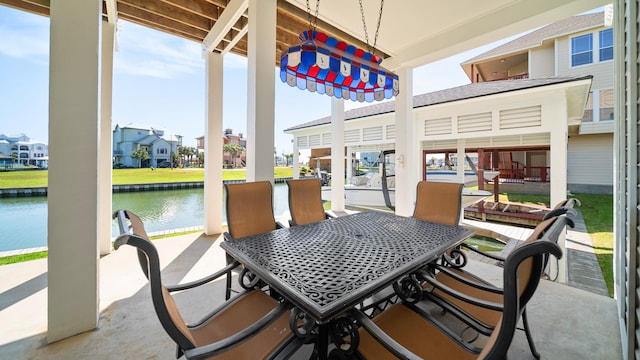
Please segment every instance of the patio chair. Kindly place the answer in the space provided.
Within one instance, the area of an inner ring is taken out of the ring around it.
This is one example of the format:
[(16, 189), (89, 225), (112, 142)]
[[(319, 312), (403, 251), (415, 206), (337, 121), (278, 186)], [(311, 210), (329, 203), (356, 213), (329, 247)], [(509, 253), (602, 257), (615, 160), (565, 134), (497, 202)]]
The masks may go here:
[[(424, 286), (423, 299), (427, 299), (449, 313), (466, 323), (481, 334), (487, 335), (491, 334), (496, 326), (500, 324), (502, 309), (485, 305), (483, 301), (502, 305), (505, 294), (508, 279), (504, 278), (505, 283), (504, 288), (500, 288), (488, 282), (476, 275), (458, 268), (453, 268), (436, 264), (429, 264), (430, 270), (420, 274), (419, 279), (425, 281)], [(526, 241), (522, 243), (509, 254), (505, 260), (505, 266), (514, 252), (533, 243), (546, 242), (556, 245), (559, 235), (564, 231), (566, 223), (573, 224), (565, 215), (551, 218), (540, 223)], [(523, 327), (531, 352), (536, 359), (540, 357), (535, 347), (528, 323), (526, 312), (523, 306), (522, 313)], [(548, 262), (548, 256), (544, 253), (541, 258), (541, 271), (536, 272), (536, 276), (541, 277)], [(469, 295), (479, 301), (468, 301)]]
[(459, 183), (435, 182), (419, 181), (417, 187), (415, 207), (413, 217), (421, 220), (439, 223), (454, 226), (459, 224), (461, 212), (461, 200), (463, 184)]
[[(195, 324), (186, 324), (171, 293), (192, 289), (209, 283), (221, 277), (240, 264), (235, 262), (205, 278), (188, 283), (172, 286), (165, 286), (162, 282), (159, 256), (156, 247), (149, 241), (142, 222), (138, 216), (128, 210), (120, 210), (113, 215), (118, 218), (121, 234), (113, 243), (116, 250), (126, 244), (137, 248), (138, 259), (143, 272), (149, 281), (153, 305), (161, 325), (177, 346), (177, 358), (184, 356), (188, 359), (203, 359), (207, 358), (226, 359), (243, 359), (270, 358), (277, 355), (285, 357), (292, 354), (302, 345), (290, 330), (289, 321), (292, 305), (286, 302), (279, 302), (259, 290), (249, 290), (223, 304)], [(128, 231), (127, 218), (131, 224), (132, 232)], [(201, 300), (207, 303), (211, 301), (207, 298)]]
[[(494, 329), (484, 343), (479, 341), (477, 346), (464, 340), (419, 306), (409, 303), (398, 303), (385, 310), (371, 319), (359, 310), (353, 309), (348, 312), (361, 326), (358, 340), (351, 343), (358, 344), (355, 350), (358, 358), (369, 359), (504, 359), (513, 338), (519, 319), (538, 286), (544, 265), (544, 258), (550, 254), (560, 258), (562, 253), (559, 247), (545, 235), (546, 239), (526, 243), (515, 250), (507, 257), (503, 271), (504, 281), (504, 289), (502, 293), (502, 301), (498, 302), (489, 301), (462, 294), (459, 295), (467, 301), (496, 310), (499, 314)], [(335, 350), (336, 358), (348, 357), (345, 353)], [(561, 222), (557, 222), (560, 229)]]
[[(255, 182), (250, 182), (230, 184), (225, 184), (226, 196), (226, 208), (228, 231), (223, 233), (225, 240), (230, 241), (234, 239), (272, 231), (279, 228), (283, 228), (282, 224), (275, 220), (273, 209), (273, 191), (271, 182), (267, 181), (259, 181)], [(227, 286), (226, 299), (230, 299), (231, 290), (232, 275), (230, 271), (227, 276)], [(234, 259), (227, 255), (227, 264), (233, 263)]]
[(325, 212), (322, 205), (321, 192), (321, 181), (317, 178), (307, 179), (287, 180), (288, 190), (288, 198), (290, 213), (292, 218), (289, 222), (291, 226), (308, 224), (317, 222), (333, 217)]

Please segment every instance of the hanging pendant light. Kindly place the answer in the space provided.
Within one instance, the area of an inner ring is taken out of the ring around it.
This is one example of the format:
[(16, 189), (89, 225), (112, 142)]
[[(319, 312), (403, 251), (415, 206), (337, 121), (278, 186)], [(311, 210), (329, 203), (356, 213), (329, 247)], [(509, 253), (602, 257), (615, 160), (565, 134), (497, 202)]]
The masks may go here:
[[(380, 65), (382, 59), (374, 54), (347, 44), (323, 33), (316, 31), (307, 0), (307, 6), (309, 14), (310, 30), (302, 32), (299, 36), (301, 44), (291, 47), (282, 54), (280, 66), (280, 77), (282, 81), (293, 87), (348, 100), (363, 102), (369, 102), (389, 99), (398, 94), (399, 90), (399, 80), (398, 76)], [(319, 1), (316, 6), (316, 22)]]

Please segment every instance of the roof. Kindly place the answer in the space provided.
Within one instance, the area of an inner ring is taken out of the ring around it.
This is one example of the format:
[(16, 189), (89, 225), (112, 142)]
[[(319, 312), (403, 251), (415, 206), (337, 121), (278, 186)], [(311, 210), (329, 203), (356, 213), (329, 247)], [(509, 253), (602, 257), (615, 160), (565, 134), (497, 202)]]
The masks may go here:
[[(275, 50), (274, 63), (279, 66), (280, 55), (290, 47), (300, 44), (299, 34), (311, 28), (309, 14), (317, 13), (314, 26), (319, 31), (363, 50), (369, 49), (367, 38), (374, 38), (374, 23), (381, 16), (379, 36), (375, 36), (376, 55), (384, 59), (383, 67), (391, 69), (420, 66), (542, 25), (608, 4), (612, 0), (591, 0), (587, 1), (569, 0), (537, 1), (483, 0), (481, 6), (474, 0), (438, 1), (386, 1), (383, 11), (375, 1), (364, 2), (337, 0), (323, 0), (321, 6), (316, 1), (295, 0), (253, 1), (250, 9), (248, 0), (111, 0), (100, 2), (104, 19), (111, 23), (121, 19), (187, 39), (203, 45), (203, 49), (224, 54), (228, 51), (243, 56), (247, 56), (249, 31), (249, 18), (257, 14), (263, 22), (258, 26), (268, 26), (273, 22), (275, 26), (274, 42), (271, 46)], [(0, 4), (49, 17), (51, 4), (65, 3), (46, 0), (0, 0)], [(364, 30), (365, 24), (369, 26), (369, 35)], [(275, 16), (260, 11), (273, 11)]]
[(538, 29), (479, 55), (464, 62), (462, 64), (472, 63), (505, 55), (525, 51), (528, 49), (541, 46), (545, 40), (553, 39), (565, 35), (570, 34), (604, 25), (604, 12), (594, 13), (574, 16), (553, 23)]
[[(558, 77), (529, 79), (495, 81), (487, 82), (475, 83), (414, 96), (413, 101), (413, 109), (417, 108), (481, 97), (553, 85), (583, 80), (590, 80), (594, 76), (588, 75), (586, 76)], [(390, 101), (350, 110), (345, 112), (345, 121), (366, 117), (395, 112), (395, 101)], [(329, 124), (331, 123), (331, 117), (329, 116), (294, 126), (284, 130), (285, 132)]]

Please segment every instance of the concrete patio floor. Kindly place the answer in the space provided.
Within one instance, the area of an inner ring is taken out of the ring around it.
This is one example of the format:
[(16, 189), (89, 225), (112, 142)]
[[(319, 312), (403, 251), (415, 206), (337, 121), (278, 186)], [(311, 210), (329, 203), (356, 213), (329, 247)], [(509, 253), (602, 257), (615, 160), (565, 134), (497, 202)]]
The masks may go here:
[[(100, 311), (98, 328), (51, 344), (46, 342), (47, 320), (47, 260), (43, 259), (0, 267), (0, 359), (175, 359), (175, 346), (160, 325), (153, 310), (148, 287), (138, 264), (135, 249), (126, 246), (100, 259)], [(615, 299), (565, 285), (543, 280), (528, 309), (533, 336), (543, 359), (622, 359)], [(224, 253), (219, 246), (222, 236), (205, 236), (198, 233), (156, 240), (163, 266), (163, 282), (170, 284), (194, 280), (224, 266), (225, 260)], [(177, 294), (176, 300), (187, 321), (196, 321), (224, 299), (224, 279), (198, 289)], [(523, 332), (518, 330), (510, 351), (510, 357), (514, 359), (532, 359)], [(500, 269), (487, 264), (471, 261), (469, 266), (495, 280), (500, 279)], [(303, 348), (297, 358), (308, 358), (309, 350)]]

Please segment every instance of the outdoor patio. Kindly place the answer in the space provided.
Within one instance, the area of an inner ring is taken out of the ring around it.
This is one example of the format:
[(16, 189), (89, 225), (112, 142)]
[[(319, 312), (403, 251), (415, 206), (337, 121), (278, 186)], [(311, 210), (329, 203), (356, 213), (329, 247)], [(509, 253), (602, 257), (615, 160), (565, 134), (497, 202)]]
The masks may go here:
[[(0, 321), (2, 328), (0, 335), (0, 357), (10, 359), (79, 358), (175, 359), (175, 346), (161, 327), (154, 312), (146, 280), (140, 269), (134, 248), (126, 246), (100, 259), (100, 318), (98, 328), (48, 345), (46, 340), (47, 324), (47, 260), (43, 259), (0, 267)], [(537, 292), (528, 306), (529, 317), (535, 342), (544, 359), (622, 359), (616, 304), (614, 299), (570, 286), (543, 280)], [(223, 236), (206, 236), (197, 233), (154, 241), (159, 250), (165, 283), (170, 284), (194, 280), (224, 266), (225, 256), (219, 244)], [(178, 305), (189, 321), (194, 321), (216, 306), (224, 297), (224, 281), (222, 280), (197, 290), (176, 295)], [(518, 330), (510, 351), (511, 359), (531, 359), (524, 332)], [(492, 279), (500, 278), (500, 268), (471, 260), (470, 266)], [(296, 358), (308, 358), (311, 349), (303, 347)], [(579, 250), (568, 250), (585, 252), (588, 258), (588, 245)], [(579, 232), (569, 232), (571, 238), (580, 237)]]

